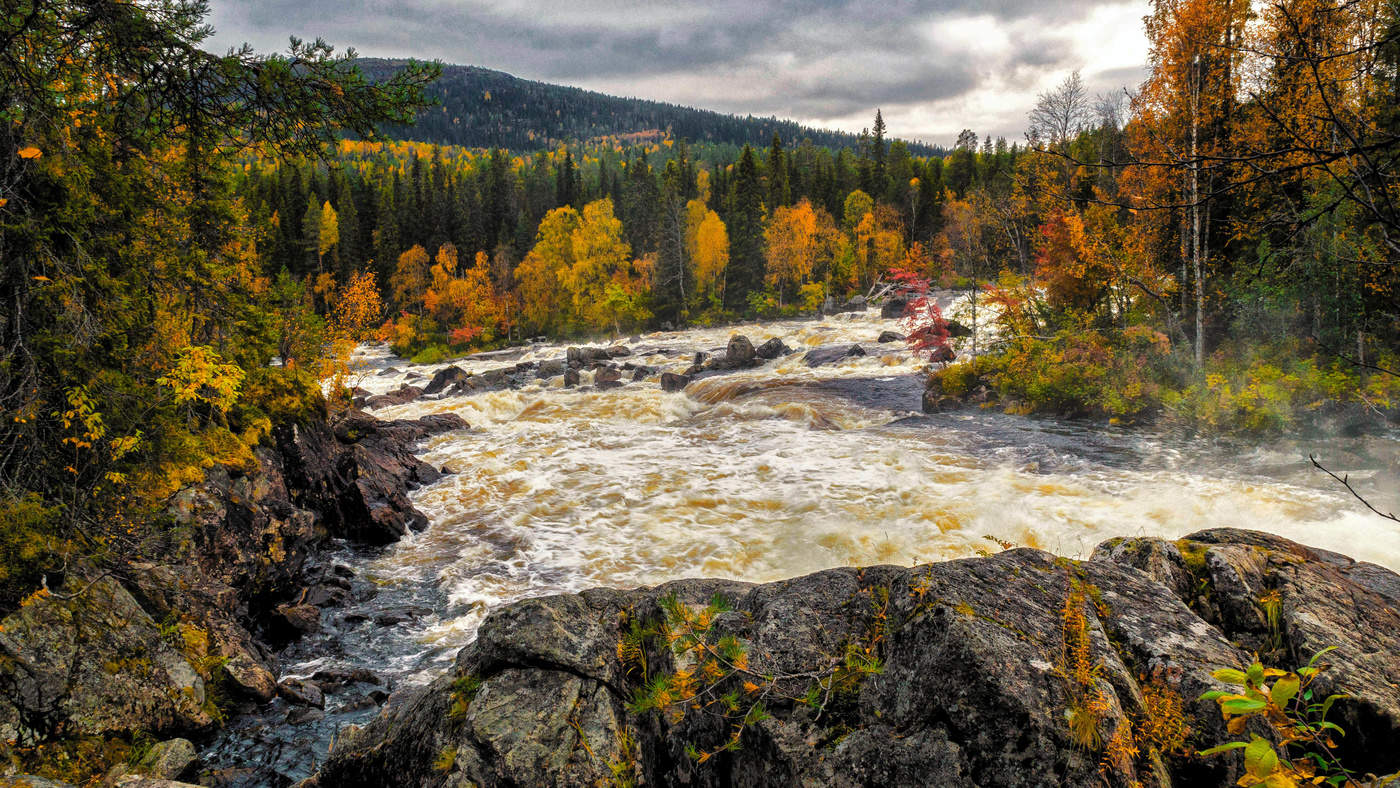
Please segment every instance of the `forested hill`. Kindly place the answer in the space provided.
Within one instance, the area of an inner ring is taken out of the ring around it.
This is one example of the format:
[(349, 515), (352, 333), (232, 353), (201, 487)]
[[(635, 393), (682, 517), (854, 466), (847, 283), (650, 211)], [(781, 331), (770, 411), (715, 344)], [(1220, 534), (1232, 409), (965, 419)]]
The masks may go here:
[[(518, 151), (549, 149), (562, 142), (581, 142), (614, 135), (625, 142), (646, 140), (670, 132), (671, 137), (697, 142), (768, 145), (776, 131), (790, 145), (808, 137), (815, 145), (833, 148), (856, 148), (859, 135), (807, 127), (791, 121), (770, 118), (742, 117), (655, 101), (611, 96), (578, 88), (521, 79), (506, 73), (473, 66), (444, 65), (441, 77), (427, 89), (427, 95), (441, 103), (422, 111), (415, 126), (387, 128), (392, 137), (468, 147), (501, 147)], [(366, 58), (355, 61), (366, 75), (377, 82), (398, 70), (408, 61)], [(910, 142), (910, 152), (923, 156), (943, 153), (933, 146)]]

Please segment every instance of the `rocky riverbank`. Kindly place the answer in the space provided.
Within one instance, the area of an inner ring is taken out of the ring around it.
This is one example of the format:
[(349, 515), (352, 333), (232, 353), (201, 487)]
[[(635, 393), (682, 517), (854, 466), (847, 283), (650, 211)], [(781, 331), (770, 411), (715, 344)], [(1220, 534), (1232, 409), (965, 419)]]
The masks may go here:
[[(274, 645), (317, 625), (320, 607), (337, 603), (349, 587), (342, 568), (329, 566), (318, 556), (335, 539), (382, 545), (426, 524), (427, 519), (409, 503), (405, 492), (442, 476), (411, 453), (415, 443), (430, 435), (468, 426), (454, 414), (387, 423), (354, 410), (329, 421), (283, 425), (256, 452), (256, 467), (242, 471), (213, 467), (203, 483), (180, 492), (171, 502), (163, 542), (144, 549), (145, 560), (115, 567), (78, 567), (61, 586), (42, 592), (0, 622), (0, 740), (19, 751), (38, 743), (78, 739), (156, 740), (207, 735), (230, 714), (290, 691), (278, 686)], [(188, 753), (179, 766), (146, 769), (165, 777), (188, 776), (195, 763), (193, 748), (186, 743), (158, 747), (158, 753)]]
[(378, 720), (339, 743), (312, 786), (827, 785), (837, 786), (1233, 785), (1242, 773), (1240, 758), (1197, 756), (1196, 750), (1231, 740), (1215, 704), (1197, 697), (1218, 685), (1210, 671), (1246, 665), (1256, 652), (1267, 662), (1291, 668), (1331, 645), (1317, 693), (1346, 693), (1331, 718), (1346, 730), (1342, 758), (1361, 772), (1389, 773), (1400, 767), (1393, 744), (1400, 736), (1400, 576), (1380, 567), (1257, 532), (1217, 528), (1174, 541), (1148, 538), (1110, 539), (1082, 563), (1028, 548), (926, 566), (837, 569), (766, 585), (692, 579), (634, 591), (604, 589), (523, 601), (492, 613), (450, 672), (425, 688), (394, 696)]

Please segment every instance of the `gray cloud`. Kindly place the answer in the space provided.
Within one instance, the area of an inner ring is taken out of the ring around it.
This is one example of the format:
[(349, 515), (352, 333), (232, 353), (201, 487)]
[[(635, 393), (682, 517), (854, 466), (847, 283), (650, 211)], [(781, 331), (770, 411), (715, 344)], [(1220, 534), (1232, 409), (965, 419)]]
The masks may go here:
[[(427, 58), (499, 69), (521, 76), (733, 112), (785, 116), (828, 124), (881, 108), (913, 111), (926, 104), (982, 101), (978, 94), (997, 85), (1034, 83), (1043, 74), (1076, 68), (1082, 55), (1058, 31), (1113, 0), (1080, 0), (1051, 4), (1038, 0), (942, 0), (936, 3), (903, 0), (717, 0), (709, 3), (584, 1), (537, 3), (517, 0), (213, 0), (211, 20), (218, 32), (211, 46), (221, 48), (248, 41), (261, 49), (282, 49), (288, 34), (323, 38), (366, 55)], [(956, 124), (1019, 137), (1014, 113), (977, 111)], [(999, 43), (947, 33), (946, 26), (979, 17), (979, 30), (1003, 31)], [(917, 129), (891, 126), (892, 133), (914, 136)]]

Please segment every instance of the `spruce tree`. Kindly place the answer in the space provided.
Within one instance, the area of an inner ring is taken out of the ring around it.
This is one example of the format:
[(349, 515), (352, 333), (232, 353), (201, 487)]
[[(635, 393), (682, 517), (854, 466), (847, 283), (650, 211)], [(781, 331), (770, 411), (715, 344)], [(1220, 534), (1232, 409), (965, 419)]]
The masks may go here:
[(763, 240), (764, 220), (763, 191), (752, 147), (745, 145), (735, 170), (731, 190), (728, 226), (731, 244), (731, 253), (725, 293), (725, 305), (727, 309), (742, 310), (746, 308), (748, 295), (762, 288), (764, 269)]
[(768, 189), (767, 206), (770, 213), (780, 207), (790, 204), (788, 177), (785, 155), (781, 139), (776, 132), (772, 138), (768, 154), (767, 164), (768, 176)]

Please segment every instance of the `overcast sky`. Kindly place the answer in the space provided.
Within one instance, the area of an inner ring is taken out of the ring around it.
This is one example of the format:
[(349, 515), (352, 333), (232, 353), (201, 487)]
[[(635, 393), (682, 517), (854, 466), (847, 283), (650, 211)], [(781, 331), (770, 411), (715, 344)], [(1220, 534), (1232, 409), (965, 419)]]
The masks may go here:
[(366, 56), (413, 57), (499, 69), (521, 77), (735, 113), (792, 118), (811, 125), (855, 131), (870, 125), (876, 106), (882, 109), (890, 135), (950, 146), (961, 128), (1019, 141), (1034, 97), (1078, 68), (1093, 93), (1118, 90), (1141, 82), (1147, 50), (1141, 26), (1146, 2), (1011, 0), (935, 0), (926, 3), (903, 0), (712, 0), (701, 2), (572, 0), (558, 3), (498, 0), (213, 0), (211, 21), (217, 32), (209, 47), (220, 50), (247, 41), (262, 50), (284, 49), (289, 35), (324, 38), (339, 47), (352, 46)]

